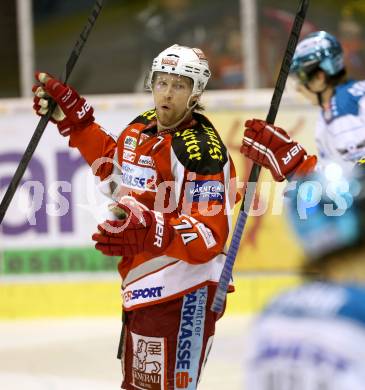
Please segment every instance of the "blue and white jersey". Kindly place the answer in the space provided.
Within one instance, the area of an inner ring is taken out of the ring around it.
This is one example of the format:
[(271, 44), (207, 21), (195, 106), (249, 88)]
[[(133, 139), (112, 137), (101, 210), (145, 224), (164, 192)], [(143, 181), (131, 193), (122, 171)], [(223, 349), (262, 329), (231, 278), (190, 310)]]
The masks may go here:
[(320, 282), (308, 284), (283, 294), (273, 301), (255, 321), (245, 347), (245, 389), (256, 390), (365, 390), (365, 288), (338, 285)]
[(316, 140), (318, 151), (320, 166), (324, 166), (331, 162), (335, 162), (341, 165), (345, 170), (350, 169), (354, 166), (355, 162), (365, 155), (365, 81), (355, 81), (351, 80), (336, 87), (334, 94), (331, 99), (329, 108), (321, 111), (320, 117), (317, 123), (316, 134)]

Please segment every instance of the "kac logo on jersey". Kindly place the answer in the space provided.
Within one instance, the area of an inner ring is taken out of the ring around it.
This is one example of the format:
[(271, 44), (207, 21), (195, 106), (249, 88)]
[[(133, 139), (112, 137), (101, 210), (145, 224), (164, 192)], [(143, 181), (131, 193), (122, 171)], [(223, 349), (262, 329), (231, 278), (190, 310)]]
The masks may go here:
[(127, 136), (124, 141), (124, 148), (131, 150), (135, 150), (137, 145), (137, 139), (135, 137)]
[(137, 289), (128, 291), (123, 294), (124, 300), (125, 302), (129, 302), (131, 300), (141, 299), (154, 298), (161, 297), (162, 295), (163, 286), (159, 286), (157, 287), (147, 288), (141, 289)]
[(224, 197), (224, 185), (220, 181), (204, 180), (196, 181), (188, 184), (187, 193), (187, 198), (188, 202), (214, 201), (221, 203), (223, 203)]

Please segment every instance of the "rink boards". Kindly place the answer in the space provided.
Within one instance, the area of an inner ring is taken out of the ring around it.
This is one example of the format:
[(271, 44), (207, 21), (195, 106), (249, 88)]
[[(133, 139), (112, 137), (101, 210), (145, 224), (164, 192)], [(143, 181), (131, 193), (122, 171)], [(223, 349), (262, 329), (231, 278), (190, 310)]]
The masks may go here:
[[(67, 140), (60, 136), (54, 126), (49, 125), (36, 151), (24, 178), (29, 183), (38, 184), (32, 190), (40, 195), (37, 202), (29, 200), (27, 182), (23, 183), (14, 198), (0, 231), (0, 319), (20, 318), (119, 315), (121, 306), (118, 275), (116, 269), (117, 259), (103, 257), (92, 248), (91, 235), (95, 230), (97, 222), (104, 220), (104, 211), (109, 200), (102, 196), (96, 189), (98, 185), (77, 151), (68, 148)], [(250, 313), (255, 311), (275, 292), (297, 282), (297, 278), (292, 276), (300, 263), (301, 252), (285, 222), (282, 211), (282, 184), (274, 183), (269, 175), (264, 174), (259, 192), (260, 199), (259, 208), (249, 219), (235, 265), (236, 275), (236, 293), (230, 295), (227, 311), (231, 313)], [(254, 117), (265, 118), (272, 92), (268, 90), (254, 91), (235, 91), (207, 92), (203, 102), (207, 110), (207, 115), (216, 126), (234, 161), (240, 182), (246, 178), (250, 167), (239, 152), (244, 120)], [(32, 112), (30, 100), (9, 99), (0, 101), (0, 186), (0, 199), (9, 181), (38, 121)], [(152, 105), (149, 94), (100, 96), (87, 98), (95, 108), (97, 121), (117, 135), (131, 119)], [(310, 153), (314, 153), (313, 130), (317, 111), (290, 93), (285, 93), (276, 123), (285, 127)]]
[[(4, 281), (0, 282), (0, 319), (23, 319), (72, 317), (103, 316), (117, 316), (121, 313), (120, 283), (115, 273), (96, 273), (80, 275), (71, 274), (62, 277), (58, 276), (30, 277)], [(235, 276), (235, 287), (236, 291), (228, 295), (227, 314), (252, 314), (262, 307), (274, 294), (299, 282), (298, 278), (293, 275), (244, 274)]]

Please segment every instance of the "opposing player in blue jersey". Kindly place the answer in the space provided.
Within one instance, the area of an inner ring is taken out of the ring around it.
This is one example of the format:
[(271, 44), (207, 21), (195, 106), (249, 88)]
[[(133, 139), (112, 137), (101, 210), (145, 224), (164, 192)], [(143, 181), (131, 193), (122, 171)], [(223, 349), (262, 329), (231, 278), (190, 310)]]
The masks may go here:
[[(299, 89), (322, 107), (316, 135), (319, 152), (319, 168), (316, 156), (308, 156), (303, 147), (289, 137), (285, 130), (258, 119), (246, 121), (241, 152), (258, 164), (269, 169), (276, 181), (288, 180), (290, 184), (287, 189), (287, 213), (294, 230), (303, 246), (306, 257), (303, 265), (304, 285), (279, 296), (271, 302), (255, 321), (245, 349), (247, 353), (245, 363), (246, 388), (254, 390), (283, 390), (289, 389), (312, 390), (363, 390), (365, 381), (365, 143), (365, 82), (347, 81), (342, 58), (342, 50), (335, 38), (323, 31), (308, 36), (299, 45), (295, 55), (292, 70), (300, 80)], [(320, 169), (329, 163), (337, 162), (343, 169)]]
[(319, 163), (323, 168), (329, 161), (340, 163), (342, 167), (351, 169), (356, 161), (365, 155), (365, 81), (356, 81), (348, 78), (344, 61), (342, 47), (334, 36), (324, 31), (318, 31), (308, 35), (297, 45), (291, 68), (291, 74), (297, 79), (297, 90), (307, 97), (315, 104), (322, 108), (318, 119), (315, 137), (318, 150)]
[(255, 321), (245, 346), (246, 354), (245, 365), (246, 389), (257, 390), (280, 390), (289, 389), (312, 390), (363, 390), (365, 381), (365, 176), (363, 171), (359, 176), (349, 178), (343, 177), (329, 180), (317, 173), (299, 181), (294, 191), (287, 201), (287, 214), (295, 232), (302, 244), (306, 255), (303, 267), (305, 282), (302, 286), (284, 293), (273, 300)]

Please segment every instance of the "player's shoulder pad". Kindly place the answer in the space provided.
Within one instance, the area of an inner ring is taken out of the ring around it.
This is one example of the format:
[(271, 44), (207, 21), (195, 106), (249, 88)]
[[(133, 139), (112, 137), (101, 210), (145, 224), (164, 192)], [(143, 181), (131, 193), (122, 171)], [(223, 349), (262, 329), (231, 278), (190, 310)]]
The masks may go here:
[(156, 121), (156, 110), (154, 109), (152, 109), (147, 111), (137, 116), (134, 120), (129, 123), (129, 125), (136, 124), (142, 124), (147, 125), (154, 121)]
[(343, 288), (346, 292), (346, 301), (337, 314), (338, 316), (348, 318), (354, 321), (359, 322), (365, 327), (365, 289), (360, 287), (348, 286)]
[(280, 295), (269, 304), (264, 311), (264, 315), (279, 314), (286, 316), (300, 318), (341, 318), (360, 323), (365, 326), (365, 289), (360, 287), (348, 286), (343, 286), (327, 283), (316, 282), (305, 285), (301, 287), (290, 290)]
[(356, 117), (359, 113), (359, 102), (365, 95), (365, 81), (357, 81), (351, 80), (338, 86), (337, 86), (335, 91), (334, 100), (332, 107), (334, 112), (334, 116), (355, 115)]
[(227, 154), (227, 150), (220, 137), (217, 131), (208, 119), (203, 114), (193, 113), (197, 123), (193, 127), (173, 133), (172, 146), (174, 153), (181, 164), (189, 171), (204, 175), (215, 174), (221, 172), (228, 159)]

